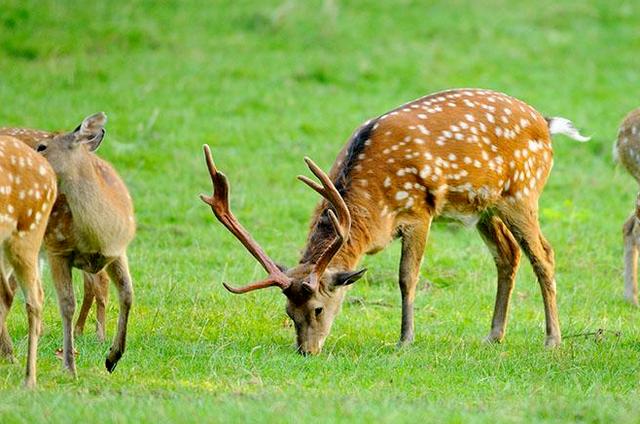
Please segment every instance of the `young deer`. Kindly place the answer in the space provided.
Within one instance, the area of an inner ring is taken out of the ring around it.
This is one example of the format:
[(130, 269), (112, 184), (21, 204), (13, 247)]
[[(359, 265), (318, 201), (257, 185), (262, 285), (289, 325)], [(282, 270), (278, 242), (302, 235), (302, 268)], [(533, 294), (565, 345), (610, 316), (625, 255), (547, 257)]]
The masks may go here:
[[(614, 146), (614, 158), (621, 163), (633, 178), (640, 184), (640, 108), (629, 113), (624, 119), (619, 129), (617, 140)], [(623, 225), (624, 251), (625, 272), (624, 276), (625, 284), (624, 296), (629, 301), (637, 306), (638, 302), (637, 270), (638, 250), (640, 246), (640, 192), (638, 194), (634, 211)]]
[(93, 153), (99, 147), (105, 132), (106, 115), (101, 112), (86, 118), (74, 131), (40, 139), (35, 147), (50, 163), (57, 176), (59, 194), (50, 218), (44, 241), (58, 298), (63, 324), (64, 341), (63, 348), (63, 359), (65, 367), (75, 376), (76, 370), (74, 354), (72, 321), (75, 309), (75, 301), (72, 283), (72, 268), (80, 269), (86, 273), (100, 275), (104, 269), (118, 289), (120, 307), (117, 331), (105, 363), (107, 370), (112, 373), (125, 350), (127, 323), (133, 295), (132, 283), (129, 271), (126, 249), (133, 238), (135, 231), (132, 202), (125, 185), (112, 166)]
[[(28, 350), (25, 385), (32, 389), (36, 384), (36, 364), (38, 339), (42, 323), (42, 306), (44, 296), (38, 268), (38, 255), (43, 239), (47, 223), (56, 195), (56, 176), (46, 160), (15, 138), (7, 136), (0, 136), (0, 326), (7, 337), (5, 321), (13, 299), (15, 287), (10, 280), (13, 273), (24, 293), (29, 327)], [(2, 353), (12, 359), (11, 340), (3, 340)]]
[(235, 294), (273, 286), (279, 287), (288, 300), (286, 310), (295, 324), (298, 350), (303, 354), (316, 354), (320, 351), (343, 301), (346, 287), (359, 279), (366, 270), (354, 271), (362, 256), (380, 251), (394, 238), (402, 238), (399, 280), (402, 302), (400, 346), (412, 342), (414, 337), (413, 307), (420, 268), (431, 222), (436, 217), (451, 217), (475, 225), (494, 258), (498, 274), (498, 289), (489, 341), (500, 342), (504, 337), (510, 299), (520, 258), (519, 245), (527, 254), (539, 281), (545, 309), (547, 346), (555, 346), (562, 342), (557, 311), (553, 250), (540, 231), (538, 219), (538, 199), (552, 166), (551, 134), (561, 133), (580, 141), (586, 141), (567, 119), (545, 118), (525, 103), (501, 93), (476, 89), (461, 89), (436, 93), (408, 103), (361, 126), (340, 153), (328, 176), (307, 157), (305, 162), (321, 184), (300, 175), (300, 180), (324, 197), (314, 212), (305, 249), (297, 266), (288, 270), (280, 270), (229, 211), (227, 179), (215, 166), (207, 145), (205, 154), (214, 189), (213, 196), (200, 196), (211, 207), (218, 220), (241, 241), (269, 274), (266, 279), (241, 288), (225, 287)]
[[(103, 270), (96, 274), (93, 274), (83, 271), (84, 287), (84, 293), (83, 300), (74, 330), (74, 334), (82, 334), (84, 331), (85, 323), (94, 300), (96, 301), (96, 331), (98, 339), (101, 343), (105, 340), (106, 332), (106, 308), (108, 301), (108, 297), (109, 281), (107, 273)], [(8, 135), (19, 139), (31, 147), (35, 150), (42, 140), (50, 140), (61, 133), (24, 128), (6, 127), (0, 129), (0, 135)], [(4, 349), (7, 345), (6, 340), (10, 341), (8, 334), (3, 331), (0, 335), (0, 350)], [(57, 216), (57, 208), (69, 207), (64, 199), (59, 199), (52, 213)], [(56, 238), (62, 237), (62, 235), (53, 233)]]

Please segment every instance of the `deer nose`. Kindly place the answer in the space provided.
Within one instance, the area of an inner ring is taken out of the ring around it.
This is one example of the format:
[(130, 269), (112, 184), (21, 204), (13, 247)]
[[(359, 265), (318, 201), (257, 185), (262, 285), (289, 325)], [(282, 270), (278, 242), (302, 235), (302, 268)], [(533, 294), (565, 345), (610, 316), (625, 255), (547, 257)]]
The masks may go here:
[(321, 347), (316, 345), (317, 346), (299, 346), (298, 349), (298, 353), (303, 356), (311, 356), (318, 355), (321, 351)]

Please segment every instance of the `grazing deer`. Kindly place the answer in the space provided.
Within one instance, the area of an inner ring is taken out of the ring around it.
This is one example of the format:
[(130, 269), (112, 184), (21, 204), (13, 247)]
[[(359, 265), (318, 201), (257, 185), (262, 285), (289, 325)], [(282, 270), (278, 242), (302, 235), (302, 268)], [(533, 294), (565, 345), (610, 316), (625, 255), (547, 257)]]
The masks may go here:
[[(74, 334), (82, 334), (84, 331), (85, 323), (94, 300), (96, 301), (96, 329), (97, 337), (100, 342), (104, 342), (106, 335), (106, 308), (108, 301), (108, 294), (109, 282), (107, 273), (103, 270), (96, 274), (91, 274), (87, 272), (83, 271), (84, 286), (84, 293), (83, 300), (74, 330)], [(0, 129), (0, 135), (8, 135), (19, 139), (31, 147), (35, 150), (42, 140), (50, 140), (61, 133), (24, 128), (6, 127)], [(6, 346), (10, 346), (10, 340), (7, 332), (3, 330), (0, 334), (0, 350), (6, 349)], [(52, 212), (56, 217), (59, 212), (55, 209), (69, 206), (64, 199), (59, 199)], [(57, 237), (61, 237), (58, 233), (53, 235)]]
[[(9, 136), (0, 136), (0, 328), (6, 329), (3, 333), (7, 335), (5, 321), (11, 305), (15, 287), (10, 281), (13, 273), (25, 296), (29, 330), (27, 363), (25, 385), (31, 389), (36, 386), (36, 365), (38, 340), (42, 322), (42, 309), (44, 296), (38, 266), (38, 254), (43, 241), (48, 219), (56, 196), (56, 177), (48, 162), (17, 139)], [(5, 355), (12, 358), (11, 340), (4, 340), (2, 350)]]
[(363, 276), (365, 270), (355, 270), (362, 256), (380, 251), (395, 238), (402, 238), (399, 280), (402, 303), (400, 346), (414, 340), (413, 306), (421, 263), (432, 219), (439, 217), (450, 217), (475, 225), (494, 258), (498, 275), (498, 289), (489, 341), (500, 342), (504, 337), (510, 299), (520, 258), (519, 245), (528, 256), (541, 287), (546, 319), (546, 345), (552, 347), (562, 342), (557, 310), (553, 250), (541, 233), (538, 220), (538, 199), (553, 164), (551, 135), (560, 133), (580, 141), (588, 141), (565, 118), (546, 118), (524, 102), (498, 92), (475, 89), (458, 89), (433, 94), (408, 103), (361, 126), (340, 153), (328, 176), (308, 158), (304, 160), (321, 185), (303, 176), (298, 178), (324, 198), (314, 212), (305, 249), (296, 267), (282, 271), (238, 222), (229, 208), (227, 178), (216, 168), (207, 145), (205, 154), (214, 189), (212, 196), (201, 196), (221, 223), (247, 248), (269, 274), (266, 279), (240, 288), (224, 286), (235, 294), (273, 286), (279, 287), (287, 298), (286, 312), (295, 324), (298, 350), (303, 354), (317, 354), (321, 349), (345, 296), (345, 288)]
[[(633, 178), (640, 184), (640, 108), (629, 113), (624, 119), (619, 129), (617, 140), (614, 146), (614, 158), (621, 163)], [(624, 251), (625, 272), (624, 276), (625, 284), (624, 297), (637, 307), (638, 303), (637, 269), (638, 251), (640, 244), (640, 192), (638, 194), (634, 211), (623, 225)]]
[(76, 377), (72, 321), (75, 309), (75, 301), (72, 283), (72, 268), (80, 269), (86, 273), (100, 275), (104, 269), (118, 290), (120, 307), (117, 331), (105, 363), (107, 370), (112, 373), (125, 350), (127, 324), (133, 296), (133, 290), (126, 252), (126, 248), (133, 238), (135, 231), (132, 202), (124, 183), (110, 164), (93, 153), (99, 146), (105, 134), (106, 114), (98, 113), (86, 118), (74, 131), (40, 139), (35, 147), (49, 162), (57, 175), (59, 194), (50, 218), (44, 241), (58, 298), (63, 324), (64, 343), (63, 348), (63, 359), (65, 367)]

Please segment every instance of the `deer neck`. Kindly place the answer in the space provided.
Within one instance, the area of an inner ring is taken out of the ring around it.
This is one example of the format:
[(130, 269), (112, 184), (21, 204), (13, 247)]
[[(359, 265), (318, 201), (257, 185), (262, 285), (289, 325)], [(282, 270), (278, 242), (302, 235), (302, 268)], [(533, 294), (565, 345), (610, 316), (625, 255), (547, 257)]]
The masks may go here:
[(94, 166), (94, 162), (91, 158), (70, 172), (59, 175), (59, 192), (64, 195), (73, 216), (73, 227), (80, 245), (79, 250), (93, 252), (105, 252), (110, 249), (109, 235), (117, 231), (117, 226), (109, 214), (113, 209), (103, 191), (101, 182)]
[[(372, 238), (370, 230), (375, 223), (372, 223), (368, 213), (355, 201), (350, 202), (345, 199), (351, 214), (352, 221), (349, 236), (341, 248), (331, 262), (330, 267), (345, 270), (354, 270), (364, 255), (370, 248)], [(325, 207), (321, 206), (315, 216), (313, 222), (308, 238), (307, 244), (300, 262), (303, 263), (315, 263), (333, 240), (335, 236), (335, 232), (333, 228), (326, 218), (326, 204)]]

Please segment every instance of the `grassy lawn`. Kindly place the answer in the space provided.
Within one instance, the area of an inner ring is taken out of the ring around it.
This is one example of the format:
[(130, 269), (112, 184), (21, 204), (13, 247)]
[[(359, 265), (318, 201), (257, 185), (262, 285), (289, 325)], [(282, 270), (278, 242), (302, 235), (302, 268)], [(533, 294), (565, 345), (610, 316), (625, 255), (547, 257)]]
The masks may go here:
[[(109, 114), (108, 134), (99, 153), (113, 163), (127, 181), (134, 198), (139, 231), (129, 251), (136, 293), (126, 353), (112, 376), (102, 366), (110, 343), (98, 344), (92, 326), (77, 340), (79, 380), (71, 380), (53, 353), (61, 344), (61, 324), (50, 276), (45, 274), (45, 332), (39, 348), (39, 387), (33, 394), (20, 389), (26, 352), (26, 317), (20, 296), (9, 319), (20, 365), (0, 363), (0, 422), (178, 422), (187, 421), (300, 422), (308, 420), (363, 422), (509, 422), (532, 421), (636, 422), (640, 412), (638, 311), (622, 301), (622, 224), (635, 202), (635, 182), (612, 162), (611, 147), (619, 121), (637, 104), (640, 4), (629, 0), (613, 4), (607, 0), (514, 2), (505, 0), (393, 1), (358, 0), (114, 1), (5, 0), (0, 8), (0, 125), (72, 129), (88, 114), (102, 110)], [(292, 266), (297, 260), (317, 196), (294, 178), (307, 170), (301, 158), (307, 154), (327, 170), (352, 130), (363, 121), (428, 92), (458, 86), (493, 88), (523, 99), (545, 114), (568, 117), (594, 139), (583, 145), (562, 137), (555, 138), (555, 166), (541, 200), (541, 227), (556, 251), (560, 318), (565, 339), (562, 348), (544, 350), (544, 314), (539, 289), (528, 262), (523, 261), (516, 286), (506, 342), (495, 347), (482, 344), (488, 333), (496, 286), (494, 264), (475, 230), (444, 223), (435, 224), (426, 253), (416, 311), (416, 343), (403, 351), (395, 348), (400, 326), (400, 298), (397, 286), (399, 243), (364, 261), (369, 273), (353, 287), (321, 356), (305, 359), (293, 353), (294, 331), (284, 312), (284, 298), (275, 288), (237, 297), (225, 291), (220, 281), (243, 283), (263, 275), (261, 269), (196, 196), (211, 189), (200, 146), (209, 142), (219, 167), (230, 176), (234, 211), (274, 258)], [(112, 290), (108, 335), (114, 335), (118, 307)]]

